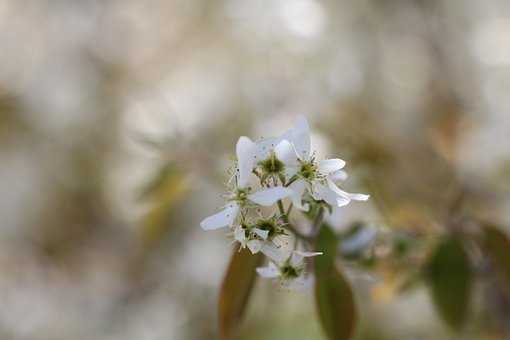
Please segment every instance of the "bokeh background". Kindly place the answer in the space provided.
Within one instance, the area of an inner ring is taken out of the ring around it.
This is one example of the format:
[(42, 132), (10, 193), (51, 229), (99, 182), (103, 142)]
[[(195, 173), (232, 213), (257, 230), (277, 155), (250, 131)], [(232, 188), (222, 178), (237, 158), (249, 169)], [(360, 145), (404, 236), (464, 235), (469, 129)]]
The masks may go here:
[[(331, 217), (330, 222), (340, 231), (353, 221), (369, 222), (384, 234), (400, 232), (428, 239), (446, 230), (457, 197), (463, 197), (463, 216), (488, 219), (510, 227), (510, 2), (502, 0), (481, 1), (325, 0), (145, 0), (91, 1), (0, 0), (0, 339), (90, 339), (216, 339), (216, 296), (232, 247), (221, 232), (202, 232), (198, 222), (221, 206), (226, 173), (239, 134), (259, 138), (284, 132), (299, 113), (307, 116), (314, 130), (313, 143), (320, 154), (340, 156), (348, 162), (348, 189), (373, 195), (369, 204), (354, 203)], [(451, 332), (437, 317), (424, 284), (398, 295), (399, 271), (392, 265), (381, 270), (366, 273), (347, 268), (362, 313), (357, 339), (509, 339), (510, 303), (491, 286), (477, 285), (474, 307), (467, 329), (460, 335)], [(284, 291), (259, 280), (240, 333), (240, 339), (323, 339), (311, 295)]]

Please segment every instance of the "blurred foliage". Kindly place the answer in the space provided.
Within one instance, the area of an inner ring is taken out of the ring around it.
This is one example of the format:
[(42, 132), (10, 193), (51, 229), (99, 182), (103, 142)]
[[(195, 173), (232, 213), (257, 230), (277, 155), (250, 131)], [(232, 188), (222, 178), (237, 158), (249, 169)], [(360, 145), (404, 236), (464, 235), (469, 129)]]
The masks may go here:
[(334, 340), (344, 340), (351, 339), (354, 333), (357, 320), (357, 313), (353, 293), (349, 283), (344, 276), (337, 268), (336, 263), (336, 259), (338, 240), (336, 236), (329, 226), (323, 225), (318, 236), (316, 247), (325, 253), (314, 260), (315, 288), (315, 294), (318, 311), (318, 316), (329, 339)]
[(186, 195), (190, 189), (189, 179), (171, 163), (162, 166), (154, 178), (141, 192), (140, 199), (150, 205), (149, 211), (145, 215), (142, 220), (141, 240), (145, 247), (149, 249), (154, 247), (154, 243), (159, 241), (164, 237), (171, 227), (168, 216), (170, 214), (177, 201), (185, 199)]
[[(217, 294), (229, 249), (217, 235), (202, 235), (197, 223), (219, 204), (220, 184), (227, 180), (223, 170), (238, 135), (269, 136), (300, 113), (307, 114), (317, 130), (314, 140), (321, 152), (341, 155), (353, 176), (345, 183), (371, 194), (371, 208), (350, 207), (334, 218), (334, 232), (341, 244), (360, 236), (368, 225), (376, 225), (377, 235), (354, 254), (346, 254), (319, 287), (325, 296), (352, 296), (345, 282), (350, 282), (357, 299), (360, 320), (355, 339), (506, 339), (510, 338), (509, 248), (510, 214), (510, 142), (509, 95), (510, 35), (509, 2), (500, 0), (483, 2), (286, 0), (254, 2), (220, 1), (0, 1), (0, 299), (0, 338), (19, 340), (60, 339), (214, 339), (217, 335)], [(241, 285), (239, 296), (229, 289), (222, 294), (233, 306), (223, 315), (225, 332), (237, 328), (240, 315), (252, 308), (253, 317), (247, 318), (239, 339), (317, 339), (323, 336), (310, 301), (260, 284), (251, 289), (252, 259), (238, 270), (243, 279), (227, 285)], [(351, 308), (350, 302), (322, 306), (329, 334), (350, 334), (350, 312), (331, 313)], [(430, 313), (432, 302), (450, 325), (466, 324), (460, 333), (452, 333)], [(133, 135), (160, 142), (149, 150)], [(317, 262), (319, 268), (333, 268), (333, 259), (325, 257)], [(348, 230), (356, 220), (365, 228)], [(422, 299), (426, 286), (432, 299)], [(345, 325), (336, 330), (334, 322)]]
[(510, 240), (508, 236), (498, 228), (488, 225), (483, 230), (484, 234), (483, 236), (484, 240), (483, 243), (484, 251), (487, 253), (492, 265), (498, 276), (503, 290), (508, 296), (510, 299)]
[(469, 315), (469, 311), (471, 303), (472, 275), (470, 262), (464, 246), (460, 240), (453, 238), (446, 238), (437, 247), (431, 257), (430, 262), (427, 267), (427, 278), (429, 282), (433, 300), (441, 317), (451, 326), (456, 329), (461, 329), (465, 324)]
[(234, 251), (219, 293), (218, 313), (219, 323), (219, 333), (223, 339), (230, 339), (235, 334), (246, 309), (257, 275), (255, 269), (262, 264), (263, 256), (261, 252), (253, 256), (247, 248), (241, 250), (236, 247)]

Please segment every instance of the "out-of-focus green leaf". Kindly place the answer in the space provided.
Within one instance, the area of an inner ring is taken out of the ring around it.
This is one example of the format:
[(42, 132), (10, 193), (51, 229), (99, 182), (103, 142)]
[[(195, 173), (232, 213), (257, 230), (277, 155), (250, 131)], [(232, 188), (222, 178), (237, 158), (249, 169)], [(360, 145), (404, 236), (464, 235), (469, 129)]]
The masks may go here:
[(438, 313), (443, 320), (454, 329), (461, 329), (465, 323), (469, 312), (472, 283), (472, 273), (469, 261), (468, 255), (461, 240), (450, 237), (441, 242), (435, 250), (426, 268), (427, 279), (434, 304)]
[(504, 232), (495, 227), (489, 226), (484, 227), (484, 245), (485, 251), (492, 262), (492, 264), (500, 279), (503, 285), (504, 290), (510, 297), (510, 240)]
[(241, 321), (249, 301), (250, 296), (256, 279), (256, 267), (260, 265), (263, 258), (262, 254), (251, 254), (249, 250), (244, 249), (240, 251), (238, 247), (236, 247), (232, 256), (224, 279), (221, 287), (218, 306), (219, 328), (220, 336), (224, 339), (230, 338), (234, 333)]
[(350, 227), (344, 234), (340, 236), (340, 250), (344, 258), (353, 259), (362, 259), (364, 252), (371, 247), (377, 236), (377, 232), (376, 228), (370, 225), (365, 224), (361, 222), (356, 222), (350, 226)]
[(190, 184), (188, 178), (180, 172), (175, 170), (175, 168), (168, 165), (162, 168), (152, 183), (145, 190), (144, 196), (152, 205), (147, 214), (143, 216), (142, 223), (141, 239), (145, 247), (149, 247), (158, 240), (165, 234), (170, 226), (166, 223), (170, 212), (177, 202), (184, 198), (190, 189)]
[(355, 329), (356, 321), (356, 311), (353, 293), (349, 283), (335, 265), (335, 260), (337, 252), (338, 240), (336, 236), (329, 226), (324, 224), (321, 228), (316, 245), (316, 250), (324, 252), (324, 254), (315, 258), (315, 275), (316, 279), (315, 288), (315, 296), (318, 309), (318, 314), (323, 328), (329, 339), (334, 340), (346, 340), (352, 337)]
[(180, 175), (181, 175), (172, 162), (168, 162), (160, 167), (151, 180), (145, 185), (141, 188), (139, 195), (139, 200), (144, 200), (157, 199), (162, 193), (165, 189), (165, 184), (168, 180)]

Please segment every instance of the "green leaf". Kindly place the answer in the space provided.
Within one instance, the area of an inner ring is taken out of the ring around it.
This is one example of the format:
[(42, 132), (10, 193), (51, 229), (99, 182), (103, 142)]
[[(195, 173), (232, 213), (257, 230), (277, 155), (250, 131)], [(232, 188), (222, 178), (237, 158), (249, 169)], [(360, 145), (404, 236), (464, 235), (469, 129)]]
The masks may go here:
[(168, 220), (170, 214), (178, 203), (183, 200), (190, 190), (190, 182), (188, 177), (177, 171), (170, 165), (166, 165), (160, 170), (158, 175), (150, 185), (144, 190), (143, 199), (151, 204), (150, 208), (142, 218), (141, 222), (142, 226), (140, 237), (145, 248), (150, 248), (157, 244), (172, 227)]
[(226, 274), (221, 287), (218, 306), (219, 328), (220, 336), (224, 339), (231, 337), (239, 325), (247, 306), (255, 281), (257, 277), (255, 268), (260, 265), (264, 256), (260, 253), (253, 255), (248, 250), (244, 249), (240, 251), (238, 247), (236, 247), (231, 258)]
[(152, 200), (156, 199), (161, 196), (161, 192), (165, 187), (169, 181), (176, 177), (182, 177), (182, 175), (177, 169), (173, 162), (167, 162), (160, 167), (155, 173), (153, 178), (144, 185), (141, 189), (138, 195), (138, 200)]
[(468, 255), (461, 240), (449, 237), (439, 244), (432, 256), (427, 266), (427, 279), (434, 304), (441, 318), (450, 326), (457, 331), (464, 326), (469, 313), (472, 283), (472, 273), (469, 261)]
[(316, 279), (315, 288), (315, 295), (320, 321), (325, 332), (330, 340), (346, 340), (351, 338), (354, 332), (357, 318), (354, 297), (350, 285), (343, 275), (336, 267), (335, 260), (337, 252), (338, 240), (332, 230), (328, 225), (324, 224), (321, 228), (316, 245), (316, 249), (323, 252), (324, 254), (315, 258), (315, 275)]
[(504, 291), (510, 296), (510, 240), (506, 234), (498, 228), (491, 226), (486, 226), (484, 229), (484, 249), (490, 259), (495, 270), (503, 286)]

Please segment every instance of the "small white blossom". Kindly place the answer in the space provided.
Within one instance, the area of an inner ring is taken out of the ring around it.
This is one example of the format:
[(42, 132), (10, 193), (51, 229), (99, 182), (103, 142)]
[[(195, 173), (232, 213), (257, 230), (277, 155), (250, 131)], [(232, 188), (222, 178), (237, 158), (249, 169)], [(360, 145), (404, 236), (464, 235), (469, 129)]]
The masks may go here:
[(239, 210), (251, 202), (263, 206), (272, 206), (279, 200), (291, 196), (293, 193), (291, 189), (282, 186), (278, 186), (253, 192), (249, 184), (255, 161), (256, 145), (247, 137), (239, 137), (236, 147), (236, 153), (238, 162), (236, 174), (236, 186), (229, 198), (229, 202), (222, 211), (203, 220), (200, 225), (205, 230), (212, 230), (233, 225), (239, 213)]
[(287, 242), (288, 235), (283, 226), (276, 217), (271, 218), (260, 218), (252, 225), (245, 223), (236, 227), (234, 231), (234, 240), (240, 243), (241, 248), (247, 247), (253, 254), (261, 252), (272, 260), (279, 262), (285, 258), (283, 246), (289, 243)]
[(240, 225), (235, 228), (234, 233), (234, 239), (239, 242), (242, 248), (248, 247), (252, 253), (256, 253), (260, 251), (262, 247), (263, 241), (267, 239), (269, 232), (255, 227), (251, 227), (251, 228), (246, 225)]
[(281, 286), (291, 289), (305, 289), (309, 287), (313, 281), (312, 276), (306, 273), (305, 268), (304, 258), (312, 257), (322, 255), (322, 252), (309, 252), (293, 251), (291, 255), (284, 261), (277, 264), (271, 260), (266, 267), (260, 267), (256, 269), (257, 272), (261, 277), (269, 279), (279, 279)]
[(342, 170), (345, 165), (345, 161), (337, 158), (317, 161), (311, 153), (311, 141), (309, 127), (308, 123), (304, 117), (300, 117), (295, 126), (284, 134), (281, 138), (289, 141), (286, 143), (280, 142), (277, 147), (278, 151), (287, 167), (293, 170), (294, 180), (290, 186), (294, 193), (292, 197), (294, 205), (303, 210), (307, 210), (307, 206), (301, 204), (302, 196), (307, 188), (315, 200), (323, 200), (331, 205), (340, 207), (346, 205), (352, 200), (366, 201), (369, 197), (368, 195), (348, 193), (340, 189), (335, 182), (347, 178), (347, 174)]
[[(229, 227), (235, 243), (239, 243), (239, 249), (247, 248), (254, 254), (261, 252), (270, 259), (268, 266), (257, 268), (258, 275), (267, 278), (278, 278), (282, 286), (293, 289), (307, 288), (314, 278), (306, 272), (306, 263), (303, 259), (323, 254), (318, 252), (302, 252), (295, 250), (300, 241), (306, 243), (314, 236), (297, 235), (291, 225), (289, 215), (293, 207), (306, 211), (312, 206), (320, 205), (322, 200), (334, 207), (341, 207), (353, 200), (368, 200), (368, 195), (347, 193), (338, 187), (337, 182), (345, 180), (348, 175), (342, 170), (346, 162), (337, 158), (318, 160), (311, 151), (311, 141), (308, 123), (304, 117), (300, 117), (295, 126), (279, 137), (260, 140), (256, 142), (245, 136), (239, 138), (235, 148), (237, 159), (234, 172), (229, 183), (230, 191), (226, 198), (227, 202), (221, 211), (204, 219), (200, 224), (205, 231)], [(273, 213), (272, 217), (263, 217), (258, 207), (271, 207), (277, 204), (279, 213)], [(317, 213), (314, 227), (320, 227), (322, 213)], [(284, 198), (290, 198), (293, 203), (285, 208)], [(291, 247), (290, 239), (295, 241)]]

